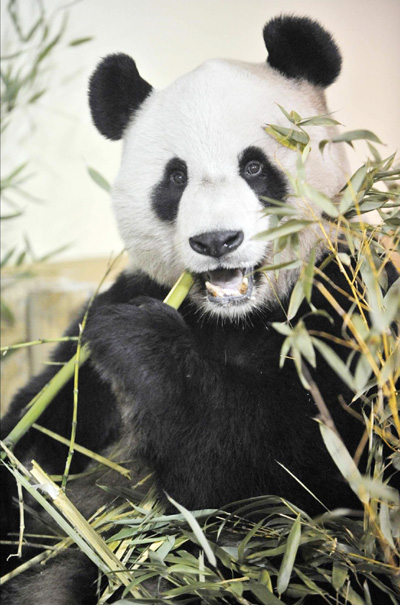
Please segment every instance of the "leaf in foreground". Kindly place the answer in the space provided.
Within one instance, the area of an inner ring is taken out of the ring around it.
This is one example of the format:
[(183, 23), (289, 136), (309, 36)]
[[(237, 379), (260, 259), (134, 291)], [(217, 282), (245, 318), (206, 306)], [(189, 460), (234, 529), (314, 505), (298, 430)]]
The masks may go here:
[(211, 565), (215, 567), (217, 566), (216, 557), (211, 549), (210, 545), (201, 528), (198, 522), (191, 512), (177, 502), (171, 497), (167, 493), (166, 495), (169, 501), (182, 513), (195, 535), (199, 543), (202, 547)]
[(277, 585), (278, 594), (282, 594), (288, 587), (295, 560), (300, 542), (301, 532), (301, 526), (300, 515), (298, 515), (293, 525), (288, 537), (286, 550), (282, 561), (278, 576)]
[(96, 170), (93, 168), (89, 166), (88, 168), (88, 172), (94, 182), (100, 187), (108, 193), (109, 193), (111, 189), (110, 185), (106, 179)]

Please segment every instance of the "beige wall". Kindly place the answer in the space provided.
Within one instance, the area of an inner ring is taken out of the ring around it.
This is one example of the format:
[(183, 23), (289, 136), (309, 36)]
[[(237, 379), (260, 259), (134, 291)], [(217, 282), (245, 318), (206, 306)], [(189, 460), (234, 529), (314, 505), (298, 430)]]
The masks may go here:
[[(71, 242), (71, 246), (60, 258), (83, 258), (109, 255), (110, 251), (118, 252), (122, 246), (115, 228), (107, 195), (89, 179), (86, 169), (87, 165), (93, 166), (112, 181), (119, 163), (120, 143), (107, 142), (98, 135), (91, 123), (86, 101), (87, 80), (98, 60), (107, 53), (122, 51), (133, 55), (143, 76), (158, 88), (212, 56), (229, 57), (261, 62), (266, 55), (261, 34), (262, 26), (270, 18), (283, 12), (307, 15), (320, 21), (333, 33), (344, 54), (343, 73), (328, 93), (331, 109), (347, 129), (370, 128), (388, 144), (383, 153), (393, 152), (400, 140), (399, 91), (400, 55), (400, 0), (269, 0), (83, 0), (71, 5), (66, 40), (92, 35), (96, 40), (83, 46), (59, 49), (51, 61), (54, 69), (47, 76), (51, 91), (21, 116), (18, 132), (5, 138), (3, 148), (3, 173), (28, 158), (33, 176), (26, 186), (42, 203), (26, 202), (25, 216), (4, 225), (3, 243), (8, 247), (21, 240), (23, 233), (28, 232), (37, 255)], [(353, 168), (364, 158), (366, 150), (364, 142), (350, 158)], [(10, 29), (7, 19), (3, 18), (3, 42), (7, 51)], [(65, 0), (48, 0), (44, 3), (52, 11), (65, 4)], [(22, 0), (28, 22), (32, 1)]]

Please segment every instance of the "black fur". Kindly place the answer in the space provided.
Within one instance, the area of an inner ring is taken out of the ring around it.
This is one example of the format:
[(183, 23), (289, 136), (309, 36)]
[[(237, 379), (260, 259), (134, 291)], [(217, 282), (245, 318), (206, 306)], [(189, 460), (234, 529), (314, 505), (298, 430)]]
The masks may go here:
[[(187, 183), (188, 177), (187, 164), (179, 158), (172, 158), (165, 167), (162, 179), (154, 188), (151, 196), (152, 206), (158, 218), (164, 221), (172, 223), (176, 219), (179, 203)], [(176, 183), (173, 177), (176, 172), (182, 173), (182, 183)]]
[(152, 88), (140, 75), (132, 58), (125, 54), (120, 53), (107, 56), (100, 63), (90, 79), (89, 94), (89, 102), (93, 120), (100, 133), (109, 139), (116, 140), (120, 139), (133, 114), (151, 92)]
[[(288, 191), (286, 179), (282, 171), (281, 171), (269, 161), (265, 154), (260, 148), (251, 146), (244, 150), (239, 161), (239, 173), (258, 196), (261, 196), (260, 202), (267, 208), (271, 203), (261, 197), (268, 197), (282, 202)], [(253, 177), (246, 175), (245, 170), (248, 163), (254, 161), (258, 161), (262, 165), (262, 169), (259, 175)]]
[[(313, 419), (317, 411), (309, 393), (301, 388), (293, 365), (288, 359), (283, 370), (278, 369), (282, 336), (270, 327), (270, 322), (284, 320), (282, 308), (267, 309), (249, 316), (242, 323), (220, 322), (206, 317), (201, 322), (190, 302), (185, 301), (179, 313), (161, 302), (166, 292), (142, 273), (130, 275), (123, 274), (107, 293), (99, 295), (90, 312), (85, 334), (93, 355), (80, 371), (79, 442), (97, 450), (116, 437), (124, 460), (138, 459), (155, 472), (155, 479), (161, 498), (164, 490), (188, 508), (220, 507), (231, 501), (264, 494), (275, 494), (285, 497), (310, 513), (319, 512), (319, 505), (277, 462), (282, 463), (329, 507), (357, 506), (357, 499), (342, 479), (323, 445), (317, 424)], [(31, 605), (89, 604), (91, 591), (76, 598), (76, 586), (90, 586), (95, 575), (92, 565), (83, 570), (81, 554), (77, 553), (77, 561), (73, 564), (73, 554), (49, 564), (43, 581), (33, 574), (31, 580), (32, 591), (25, 587), (28, 580), (10, 582), (3, 603), (26, 603), (23, 596), (29, 593)], [(363, 431), (363, 425), (341, 409), (337, 399), (340, 392), (350, 401), (346, 388), (322, 359), (318, 359), (318, 365), (314, 375), (341, 435), (352, 453)], [(29, 459), (35, 455), (47, 471), (59, 473), (63, 470), (65, 453), (54, 452), (52, 441), (46, 441), (32, 429), (16, 447), (16, 456)], [(68, 436), (73, 387), (70, 383), (55, 399), (41, 423)], [(74, 482), (70, 496), (88, 516), (110, 497), (91, 482)], [(6, 430), (15, 423), (28, 399), (49, 379), (48, 370), (20, 392), (6, 418)], [(325, 283), (346, 310), (350, 301), (331, 288), (330, 283), (347, 292), (347, 282), (332, 261), (325, 271), (330, 281)], [(339, 317), (332, 325), (323, 315), (308, 316), (306, 327), (340, 336), (342, 328)], [(62, 591), (55, 590), (50, 601), (45, 594), (63, 562), (68, 560), (69, 569), (78, 584), (62, 581)], [(120, 475), (110, 472), (100, 482), (111, 486), (125, 482)], [(326, 301), (314, 287), (312, 302), (319, 309), (326, 307)], [(67, 349), (64, 343), (53, 358), (64, 359)], [(137, 472), (137, 463), (132, 462), (132, 471)], [(77, 324), (69, 333), (78, 333)], [(299, 316), (307, 310), (303, 303)], [(80, 466), (75, 453), (74, 463)]]
[(95, 605), (99, 602), (96, 596), (96, 581), (98, 577), (98, 570), (83, 553), (76, 550), (61, 553), (45, 567), (45, 573), (40, 574), (37, 569), (26, 572), (16, 581), (6, 584), (6, 592), (2, 600), (2, 605)]
[(339, 74), (342, 60), (339, 49), (329, 33), (316, 22), (306, 17), (280, 16), (269, 21), (264, 28), (263, 34), (268, 53), (268, 63), (288, 78), (299, 79), (304, 79), (318, 86), (326, 87), (333, 83)]

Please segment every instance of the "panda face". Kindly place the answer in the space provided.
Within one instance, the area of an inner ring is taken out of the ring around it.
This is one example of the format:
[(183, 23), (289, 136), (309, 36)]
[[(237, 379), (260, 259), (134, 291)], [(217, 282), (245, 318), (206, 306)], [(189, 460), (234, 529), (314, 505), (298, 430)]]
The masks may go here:
[[(296, 275), (282, 273), (277, 284), (256, 270), (271, 262), (271, 244), (253, 238), (269, 226), (268, 206), (258, 196), (265, 196), (292, 203), (287, 172), (295, 173), (296, 153), (279, 145), (265, 133), (263, 127), (268, 123), (287, 125), (277, 103), (306, 117), (326, 111), (321, 90), (304, 81), (289, 80), (267, 65), (252, 65), (213, 60), (181, 78), (165, 90), (152, 92), (145, 100), (124, 132), (124, 147), (121, 168), (112, 192), (114, 208), (120, 231), (132, 259), (132, 268), (144, 271), (161, 284), (171, 287), (181, 272), (188, 269), (196, 278), (190, 297), (205, 312), (224, 317), (244, 316), (255, 307), (273, 303), (276, 293), (284, 296)], [(343, 182), (342, 162), (338, 157), (319, 154), (316, 141), (329, 134), (325, 128), (313, 127), (314, 150), (308, 164), (308, 182), (329, 195), (338, 191)], [(305, 232), (301, 243), (304, 256), (318, 236)]]

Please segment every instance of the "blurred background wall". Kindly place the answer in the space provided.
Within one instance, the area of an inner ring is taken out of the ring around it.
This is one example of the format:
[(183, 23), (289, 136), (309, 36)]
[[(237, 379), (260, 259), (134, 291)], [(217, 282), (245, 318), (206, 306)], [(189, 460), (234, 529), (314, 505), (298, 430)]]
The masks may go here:
[[(3, 194), (1, 250), (5, 268), (2, 272), (2, 345), (60, 336), (79, 306), (95, 288), (106, 269), (110, 255), (116, 255), (123, 249), (112, 215), (106, 183), (101, 188), (89, 174), (89, 168), (111, 183), (119, 166), (121, 143), (105, 141), (92, 125), (87, 102), (88, 79), (99, 60), (108, 53), (124, 52), (133, 56), (143, 77), (155, 87), (161, 88), (209, 58), (222, 57), (258, 62), (267, 59), (261, 31), (266, 21), (282, 13), (305, 15), (321, 22), (334, 36), (343, 53), (343, 69), (339, 80), (327, 91), (330, 109), (347, 130), (366, 128), (375, 132), (387, 146), (379, 148), (383, 158), (395, 151), (400, 141), (400, 0), (258, 0), (37, 0), (1, 0), (2, 59), (2, 135), (1, 158)], [(7, 354), (2, 360), (2, 405), (6, 406), (12, 394), (31, 374), (40, 370), (49, 353), (49, 345), (26, 348)], [(348, 154), (354, 171), (365, 159), (368, 151), (365, 143), (361, 142)]]

